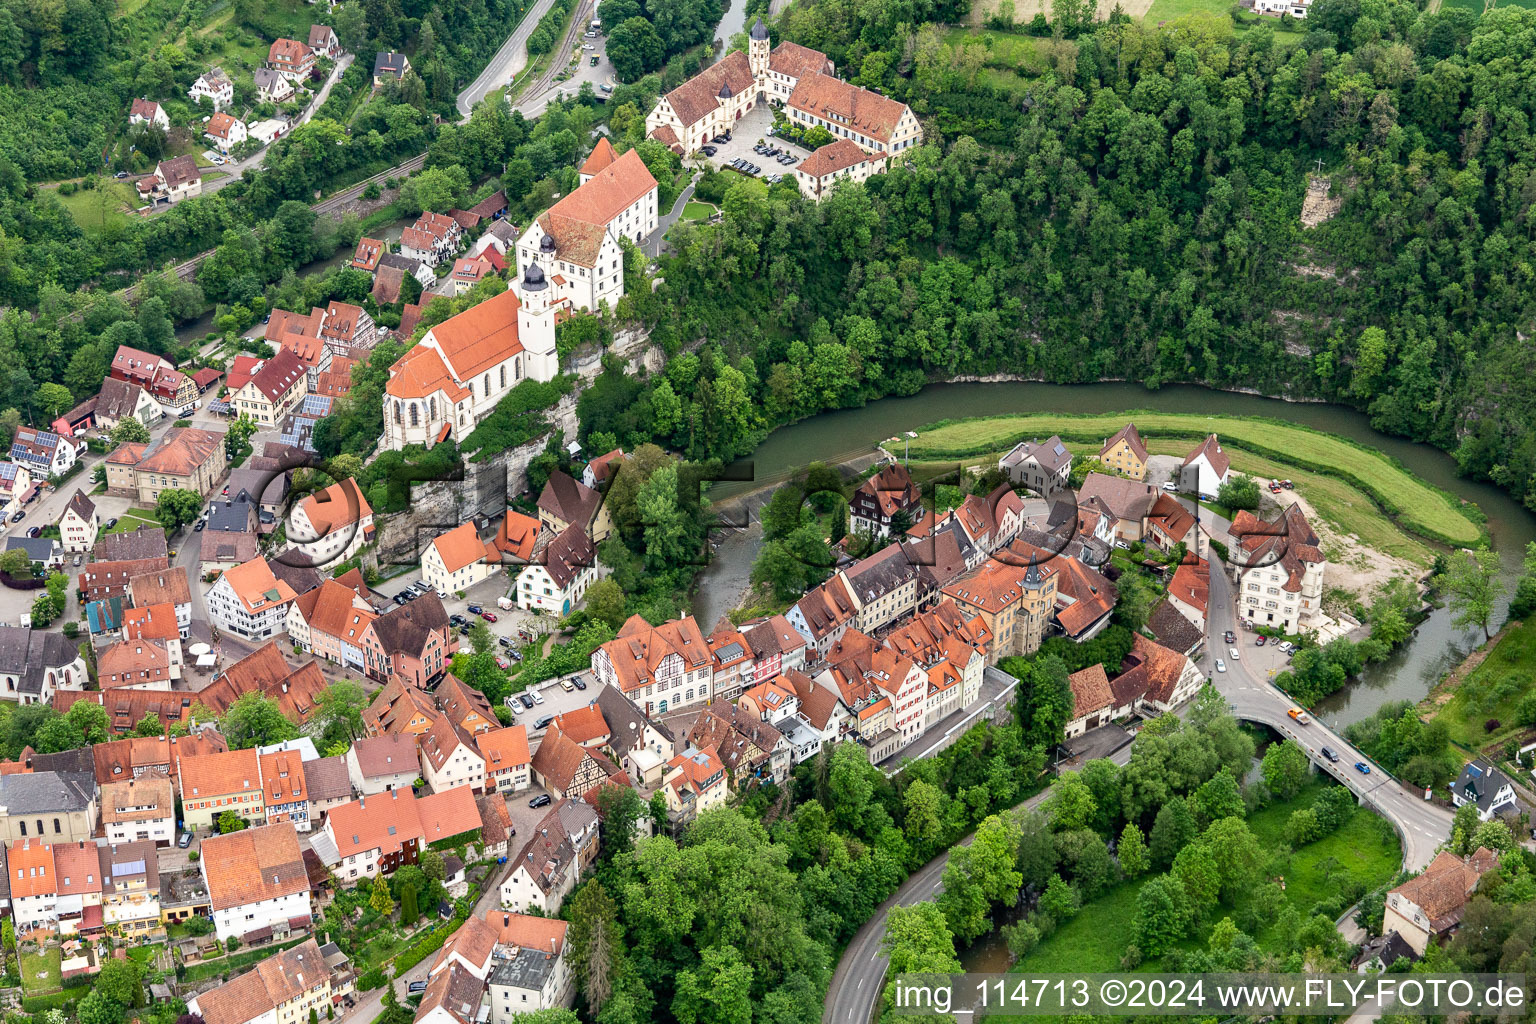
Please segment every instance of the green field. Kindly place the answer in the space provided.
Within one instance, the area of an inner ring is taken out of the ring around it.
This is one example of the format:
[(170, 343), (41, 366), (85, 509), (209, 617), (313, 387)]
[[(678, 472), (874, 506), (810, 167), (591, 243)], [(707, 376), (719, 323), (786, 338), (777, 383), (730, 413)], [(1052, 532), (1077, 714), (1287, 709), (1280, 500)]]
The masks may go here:
[[(1370, 889), (1395, 877), (1401, 865), (1400, 841), (1371, 811), (1357, 807), (1352, 818), (1337, 831), (1293, 853), (1284, 872), (1286, 902), (1306, 917), (1318, 902), (1332, 896), (1346, 879), (1355, 879)], [(1122, 883), (1087, 906), (1011, 968), (1016, 972), (1084, 973), (1116, 971), (1129, 941), (1138, 892), (1149, 876)], [(1291, 801), (1273, 804), (1254, 813), (1247, 821), (1264, 850), (1281, 848), (1284, 824), (1294, 810), (1309, 807), (1326, 784), (1315, 780)], [(1180, 944), (1187, 948), (1204, 948), (1211, 927), (1224, 916), (1233, 915), (1244, 907), (1222, 905), (1198, 932)], [(1253, 937), (1264, 947), (1274, 937), (1266, 930)], [(1142, 964), (1140, 970), (1158, 970), (1161, 961), (1150, 960)]]
[(70, 195), (57, 194), (57, 198), (83, 230), (96, 233), (119, 229), (127, 224), (138, 204), (137, 194), (133, 186), (126, 182), (102, 180), (95, 189), (79, 190)]
[(681, 217), (683, 220), (698, 221), (704, 221), (717, 212), (716, 208), (711, 204), (700, 201), (690, 201), (685, 204)]
[[(1536, 616), (1508, 629), (1483, 661), (1462, 680), (1449, 700), (1439, 705), (1434, 692), (1419, 706), (1425, 715), (1446, 724), (1451, 741), (1475, 750), (1486, 749), (1524, 731), (1515, 721), (1515, 707), (1530, 688), (1532, 664), (1536, 664)], [(1492, 731), (1485, 729), (1485, 722), (1496, 720), (1501, 724)]]
[(910, 453), (925, 460), (956, 459), (1007, 449), (1020, 439), (1060, 434), (1064, 440), (1098, 445), (1132, 418), (1145, 439), (1196, 441), (1208, 433), (1217, 432), (1224, 444), (1283, 464), (1294, 480), (1293, 467), (1342, 478), (1358, 487), (1404, 527), (1423, 536), (1459, 546), (1475, 545), (1482, 537), (1479, 511), (1428, 485), (1380, 453), (1338, 437), (1280, 421), (1254, 417), (1218, 416), (1138, 410), (1118, 413), (1078, 416), (1055, 413), (1040, 413), (946, 421), (919, 429)]
[(62, 990), (61, 962), (62, 958), (60, 947), (50, 946), (41, 953), (21, 953), (20, 960), (23, 986), (28, 996), (42, 995)]
[(148, 528), (164, 529), (162, 525), (156, 517), (154, 510), (141, 508), (130, 508), (119, 518), (117, 523), (111, 528), (104, 530), (104, 534), (113, 534), (133, 531), (142, 525)]

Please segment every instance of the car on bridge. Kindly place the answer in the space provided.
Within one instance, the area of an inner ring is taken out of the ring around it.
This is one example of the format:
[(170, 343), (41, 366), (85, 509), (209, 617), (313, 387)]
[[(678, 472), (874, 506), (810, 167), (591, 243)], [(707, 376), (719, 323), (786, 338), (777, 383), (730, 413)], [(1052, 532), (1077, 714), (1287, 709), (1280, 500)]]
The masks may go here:
[(1323, 745), (1320, 749), (1320, 754), (1332, 763), (1337, 763), (1340, 759), (1339, 755), (1329, 747)]
[(1361, 773), (1367, 775), (1371, 774), (1371, 769), (1369, 765), (1362, 761), (1355, 763), (1354, 767)]
[(1309, 715), (1303, 710), (1299, 708), (1292, 708), (1288, 710), (1288, 715), (1299, 724), (1304, 725), (1309, 724), (1311, 720)]

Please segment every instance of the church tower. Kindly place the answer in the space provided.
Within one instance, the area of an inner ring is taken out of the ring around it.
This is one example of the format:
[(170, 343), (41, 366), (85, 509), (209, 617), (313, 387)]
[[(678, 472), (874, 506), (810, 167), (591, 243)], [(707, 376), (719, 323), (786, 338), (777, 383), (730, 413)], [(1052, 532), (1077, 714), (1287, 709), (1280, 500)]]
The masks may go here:
[(759, 17), (752, 27), (749, 34), (749, 66), (759, 89), (766, 89), (770, 57), (770, 45), (769, 30)]
[(1055, 587), (1039, 572), (1035, 558), (1031, 557), (1023, 582), (1021, 603), (1015, 618), (1015, 631), (1016, 653), (1025, 656), (1032, 654), (1039, 648), (1043, 638), (1045, 624), (1055, 601)]
[(552, 293), (541, 267), (535, 262), (529, 265), (519, 288), (521, 303), (519, 311), (519, 338), (525, 351), (527, 377), (541, 381), (550, 381), (558, 374), (559, 368), (556, 347), (555, 316)]

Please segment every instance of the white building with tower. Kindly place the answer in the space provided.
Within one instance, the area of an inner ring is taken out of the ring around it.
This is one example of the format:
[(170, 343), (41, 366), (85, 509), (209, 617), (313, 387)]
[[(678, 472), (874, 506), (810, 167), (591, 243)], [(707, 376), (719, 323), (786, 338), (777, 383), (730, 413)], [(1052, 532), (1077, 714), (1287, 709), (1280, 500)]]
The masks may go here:
[(618, 155), (606, 138), (600, 140), (579, 171), (581, 185), (532, 222), (515, 245), (517, 273), (523, 273), (536, 263), (543, 269), (552, 304), (574, 310), (597, 310), (604, 302), (610, 308), (624, 295), (623, 252), (618, 240), (626, 237), (638, 243), (658, 227), (658, 186), (654, 177), (634, 149)]
[(524, 282), (433, 327), (391, 367), (383, 401), (384, 423), (383, 448), (399, 450), (412, 443), (431, 447), (451, 437), (459, 442), (490, 414), (513, 387), (525, 379), (551, 380), (559, 371), (555, 332), (555, 310), (543, 272), (531, 264)]

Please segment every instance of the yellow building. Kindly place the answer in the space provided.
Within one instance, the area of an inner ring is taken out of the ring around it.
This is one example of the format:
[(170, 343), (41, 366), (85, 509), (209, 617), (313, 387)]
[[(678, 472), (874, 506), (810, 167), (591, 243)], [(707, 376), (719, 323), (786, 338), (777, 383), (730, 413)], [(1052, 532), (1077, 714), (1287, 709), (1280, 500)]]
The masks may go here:
[(1133, 422), (1128, 424), (1105, 442), (1098, 456), (1100, 462), (1121, 475), (1139, 481), (1145, 479), (1147, 467), (1148, 451)]

